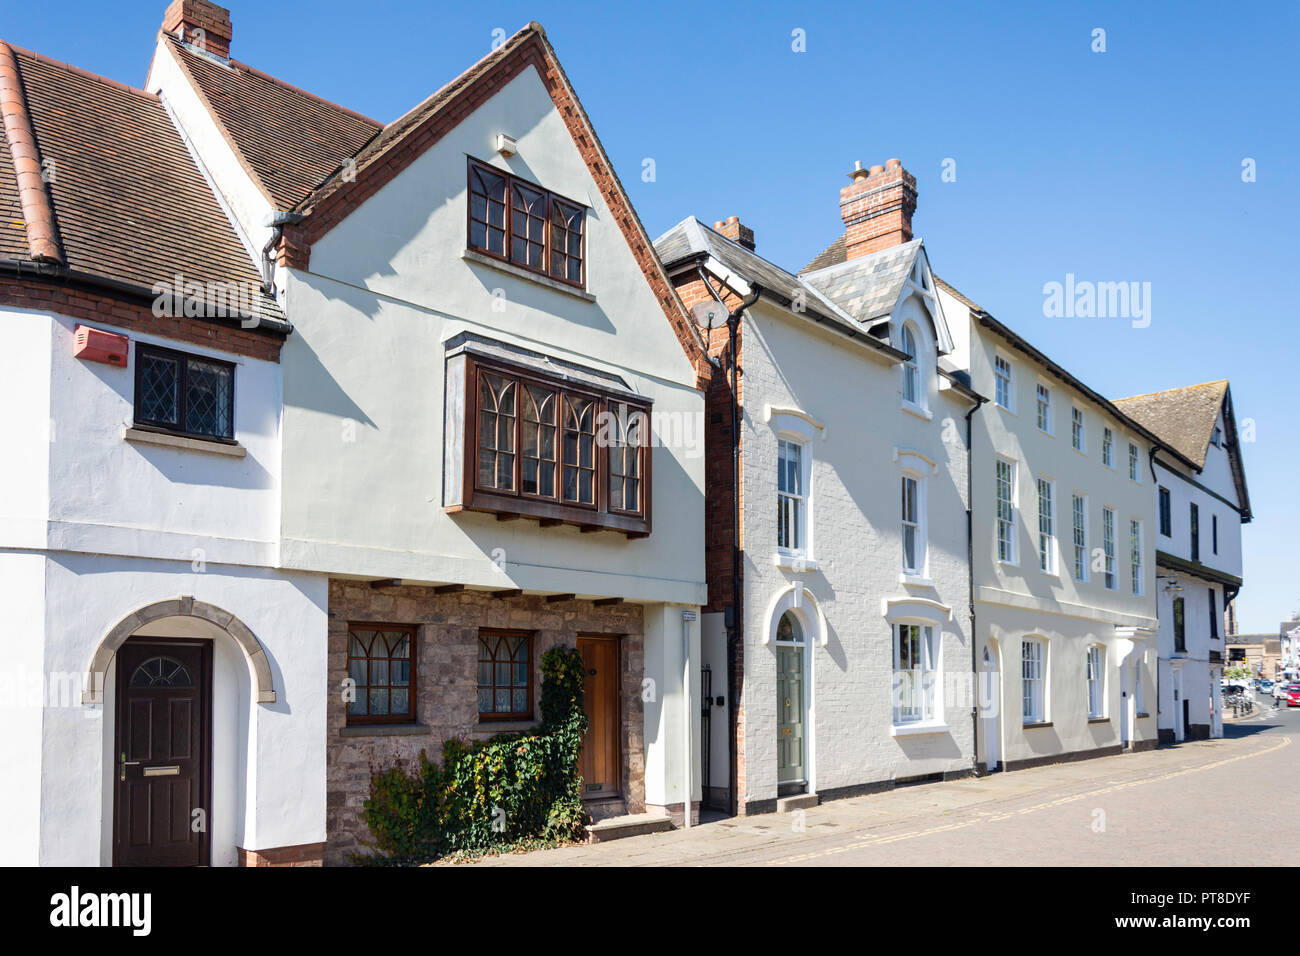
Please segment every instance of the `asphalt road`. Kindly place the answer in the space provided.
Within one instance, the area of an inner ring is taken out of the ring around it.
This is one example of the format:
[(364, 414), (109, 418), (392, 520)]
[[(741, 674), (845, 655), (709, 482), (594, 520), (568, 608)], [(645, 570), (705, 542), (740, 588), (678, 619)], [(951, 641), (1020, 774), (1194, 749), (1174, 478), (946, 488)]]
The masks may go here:
[(1224, 739), (1192, 742), (1157, 750), (950, 782), (912, 786), (872, 796), (830, 802), (799, 814), (776, 814), (711, 821), (693, 828), (599, 844), (488, 858), (475, 865), (540, 866), (792, 865), (831, 866), (1055, 865), (1102, 866), (1293, 865), (1300, 826), (1292, 807), (1300, 777), (1300, 708), (1278, 709), (1262, 695), (1257, 716), (1226, 724)]

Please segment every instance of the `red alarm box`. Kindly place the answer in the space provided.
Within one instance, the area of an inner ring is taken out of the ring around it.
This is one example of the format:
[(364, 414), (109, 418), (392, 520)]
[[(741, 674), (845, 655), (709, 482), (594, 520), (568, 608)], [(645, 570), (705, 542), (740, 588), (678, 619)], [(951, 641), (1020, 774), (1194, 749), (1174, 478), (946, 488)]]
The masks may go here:
[(107, 332), (82, 325), (76, 325), (74, 332), (74, 356), (83, 360), (100, 362), (120, 367), (126, 367), (128, 363), (128, 340), (126, 336)]

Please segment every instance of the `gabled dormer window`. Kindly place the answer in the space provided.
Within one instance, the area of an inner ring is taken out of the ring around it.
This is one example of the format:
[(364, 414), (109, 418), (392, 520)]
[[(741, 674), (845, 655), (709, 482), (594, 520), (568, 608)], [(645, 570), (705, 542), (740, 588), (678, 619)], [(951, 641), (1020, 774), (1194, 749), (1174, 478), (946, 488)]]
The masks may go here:
[(585, 207), (486, 164), (469, 160), (468, 244), (471, 249), (559, 281), (581, 287), (584, 282), (584, 247)]
[(918, 356), (917, 337), (911, 325), (902, 325), (900, 337), (900, 348), (908, 357), (903, 366), (903, 399), (905, 403), (918, 408), (925, 407), (925, 385)]

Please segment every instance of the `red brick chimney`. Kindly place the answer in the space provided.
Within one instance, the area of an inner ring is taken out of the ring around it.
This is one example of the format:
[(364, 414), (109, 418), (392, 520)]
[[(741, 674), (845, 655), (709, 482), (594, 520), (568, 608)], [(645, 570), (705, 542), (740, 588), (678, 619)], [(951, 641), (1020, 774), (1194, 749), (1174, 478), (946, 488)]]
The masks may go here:
[(841, 215), (846, 228), (846, 259), (853, 259), (907, 242), (912, 239), (912, 218), (917, 202), (916, 178), (903, 167), (899, 159), (890, 159), (884, 167), (874, 166), (867, 170), (858, 163), (851, 175), (852, 183), (840, 190)]
[(714, 230), (752, 251), (755, 249), (755, 240), (753, 230), (741, 223), (737, 217), (733, 216), (724, 221), (715, 221)]
[(206, 0), (174, 0), (165, 12), (162, 24), (163, 31), (177, 36), (185, 42), (199, 47), (219, 57), (228, 58), (233, 29), (228, 10)]

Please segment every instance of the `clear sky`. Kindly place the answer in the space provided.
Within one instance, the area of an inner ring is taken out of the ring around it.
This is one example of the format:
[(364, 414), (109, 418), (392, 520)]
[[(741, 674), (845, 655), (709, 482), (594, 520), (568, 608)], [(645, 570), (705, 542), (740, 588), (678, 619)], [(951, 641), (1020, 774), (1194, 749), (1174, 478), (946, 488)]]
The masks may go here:
[[(1104, 395), (1114, 398), (1228, 377), (1239, 418), (1253, 420), (1255, 441), (1243, 446), (1255, 520), (1244, 528), (1246, 584), (1238, 603), (1243, 632), (1273, 631), (1300, 603), (1296, 545), (1300, 540), (1300, 427), (1295, 396), (1298, 221), (1300, 214), (1300, 3), (1060, 3), (536, 3), (230, 2), (235, 58), (384, 122), (400, 115), (488, 51), (497, 29), (512, 33), (533, 18), (543, 24), (653, 238), (689, 214), (711, 222), (735, 214), (756, 231), (759, 253), (790, 269), (800, 268), (839, 233), (838, 193), (856, 159), (869, 166), (897, 156), (918, 178), (919, 204), (914, 224), (940, 274)], [(0, 4), (0, 38), (134, 85), (142, 85), (166, 1), (4, 3)], [(1082, 280), (1150, 282), (1150, 326), (1137, 329), (1126, 319), (1045, 318), (1043, 286), (1069, 274)], [(1246, 159), (1254, 160), (1255, 182), (1242, 181)], [(1097, 28), (1105, 31), (1105, 52), (1093, 52)], [(641, 178), (646, 158), (654, 160), (654, 182)]]

